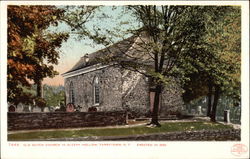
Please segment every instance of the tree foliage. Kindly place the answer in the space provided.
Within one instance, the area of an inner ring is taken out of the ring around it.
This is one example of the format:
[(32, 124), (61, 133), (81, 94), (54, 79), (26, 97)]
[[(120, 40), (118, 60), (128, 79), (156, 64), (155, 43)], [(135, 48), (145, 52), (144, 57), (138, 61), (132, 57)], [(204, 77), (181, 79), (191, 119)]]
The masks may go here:
[[(46, 106), (51, 107), (59, 106), (60, 103), (63, 103), (64, 105), (65, 97), (65, 91), (63, 86), (53, 86), (45, 84), (41, 87), (43, 87), (43, 98), (46, 102)], [(33, 99), (35, 100), (36, 104), (41, 103), (40, 101), (44, 101), (40, 99), (42, 98), (36, 98), (36, 90), (37, 85), (32, 84), (31, 87), (22, 87), (23, 91), (26, 95), (29, 95), (26, 97), (22, 96), (23, 99), (19, 99), (20, 102), (24, 104), (28, 104), (33, 103)], [(31, 98), (32, 97), (34, 98)]]
[(219, 85), (220, 89), (228, 95), (233, 96), (231, 97), (240, 99), (240, 76), (241, 54), (241, 11), (239, 7), (224, 7), (220, 8), (220, 12), (223, 16), (208, 24), (209, 29), (204, 39), (208, 44), (206, 48), (213, 56), (213, 58), (210, 58), (210, 64), (207, 68), (209, 73), (213, 80), (215, 85)]
[(44, 98), (47, 102), (47, 106), (60, 106), (61, 102), (64, 106), (65, 102), (64, 104), (65, 98), (65, 91), (63, 86), (53, 86), (46, 85), (42, 86), (44, 87)]
[[(236, 105), (239, 105), (240, 101), (240, 76), (241, 54), (241, 20), (240, 9), (239, 7), (225, 6), (219, 6), (215, 7), (205, 6), (207, 7), (202, 7), (205, 20), (206, 34), (202, 37), (203, 44), (199, 46), (201, 55), (194, 63), (195, 67), (197, 68), (198, 72), (187, 75), (190, 77), (190, 81), (186, 83), (184, 87), (186, 91), (183, 98), (187, 101), (194, 99), (201, 96), (208, 95), (209, 99), (208, 106), (208, 116), (211, 116), (212, 120), (215, 121), (216, 111), (218, 101), (216, 101), (222, 93), (230, 98), (234, 99)], [(215, 96), (214, 102), (211, 101), (212, 95)]]
[(10, 5), (8, 8), (8, 101), (16, 104), (20, 102), (18, 99), (28, 95), (25, 94), (20, 86), (30, 86), (31, 82), (39, 83), (43, 78), (48, 77), (52, 77), (57, 74), (52, 65), (51, 64), (58, 64), (59, 53), (57, 49), (60, 47), (62, 42), (68, 38), (68, 34), (58, 33), (45, 33), (46, 29), (51, 25), (56, 25), (62, 16), (64, 11), (53, 6), (17, 6)]

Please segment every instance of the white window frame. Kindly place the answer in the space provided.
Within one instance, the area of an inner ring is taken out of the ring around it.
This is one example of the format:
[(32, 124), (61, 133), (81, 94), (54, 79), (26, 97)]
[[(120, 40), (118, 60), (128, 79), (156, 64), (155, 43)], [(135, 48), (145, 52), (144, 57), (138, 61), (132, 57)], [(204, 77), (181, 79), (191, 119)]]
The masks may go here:
[[(100, 81), (98, 76), (95, 76), (93, 82), (93, 97), (94, 101), (92, 102), (94, 102), (94, 106), (99, 106), (100, 104)], [(97, 97), (96, 91), (96, 87), (98, 87), (98, 102), (96, 102), (96, 95)]]
[(70, 82), (69, 91), (69, 102), (75, 104), (75, 99), (74, 90), (74, 86), (72, 81)]

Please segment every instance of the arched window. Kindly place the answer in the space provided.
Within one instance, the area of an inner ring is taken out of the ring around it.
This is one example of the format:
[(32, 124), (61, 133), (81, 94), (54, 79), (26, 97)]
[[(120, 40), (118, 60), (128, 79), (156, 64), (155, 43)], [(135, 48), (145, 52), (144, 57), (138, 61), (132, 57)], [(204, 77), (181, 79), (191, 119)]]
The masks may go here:
[(94, 79), (94, 86), (93, 84), (94, 88), (94, 105), (98, 105), (100, 102), (100, 92), (99, 79), (100, 78), (96, 77)]
[(70, 103), (73, 103), (74, 105), (75, 100), (74, 95), (74, 91), (73, 82), (70, 83), (69, 94), (69, 99)]

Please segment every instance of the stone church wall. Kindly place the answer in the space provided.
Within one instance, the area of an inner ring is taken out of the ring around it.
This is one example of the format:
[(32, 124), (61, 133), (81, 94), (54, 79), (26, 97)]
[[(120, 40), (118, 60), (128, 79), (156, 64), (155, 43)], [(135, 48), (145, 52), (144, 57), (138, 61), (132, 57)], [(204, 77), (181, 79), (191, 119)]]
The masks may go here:
[[(150, 117), (150, 93), (149, 89), (148, 80), (141, 74), (130, 71), (124, 70), (114, 67), (105, 68), (65, 79), (66, 103), (69, 103), (69, 88), (70, 82), (73, 82), (74, 91), (75, 99), (75, 106), (81, 106), (81, 111), (85, 112), (89, 110), (87, 109), (94, 106), (97, 108), (97, 111), (117, 111), (124, 110), (129, 112), (130, 117)], [(164, 89), (161, 97), (161, 101), (159, 113), (162, 117), (166, 116), (170, 114), (177, 114), (180, 112), (183, 105), (183, 101), (181, 95), (181, 91), (180, 87), (173, 83)], [(94, 105), (94, 92), (93, 83), (96, 76), (99, 78), (100, 84), (100, 105)]]
[[(132, 113), (131, 116), (136, 117), (138, 116), (143, 117), (149, 117), (150, 115), (150, 94), (148, 81), (144, 76), (140, 75), (139, 81), (135, 82), (134, 81), (135, 85), (130, 93), (123, 96), (123, 107), (127, 109)], [(161, 95), (159, 114), (161, 117), (165, 117), (169, 115), (176, 115), (180, 113), (183, 107), (182, 90), (179, 85), (176, 84), (174, 80), (172, 80), (174, 81), (167, 86), (166, 85)], [(128, 77), (123, 78), (123, 80), (131, 80), (131, 77), (129, 78), (129, 74)], [(137, 74), (135, 73), (131, 73), (131, 76), (132, 76)]]
[(164, 117), (170, 114), (172, 115), (176, 115), (180, 114), (184, 106), (184, 103), (182, 97), (182, 91), (183, 91), (180, 86), (174, 81), (167, 86), (166, 85), (162, 93), (161, 98), (162, 98), (160, 110), (159, 113), (160, 111), (159, 115)]
[[(75, 106), (79, 106), (78, 105), (82, 107), (81, 111), (88, 111), (88, 108), (91, 107), (95, 106), (97, 109), (97, 111), (108, 111), (121, 110), (122, 108), (122, 103), (121, 84), (122, 86), (120, 69), (112, 67), (107, 67), (109, 68), (105, 68), (80, 75), (72, 77), (65, 79), (66, 101), (66, 103), (69, 103), (69, 89), (70, 82), (73, 82), (74, 93), (75, 97)], [(100, 104), (98, 105), (94, 105), (94, 90), (93, 85), (94, 79), (96, 76), (99, 78), (100, 88)]]
[[(149, 89), (148, 84), (144, 76), (137, 74), (139, 76), (130, 87), (128, 88), (132, 90), (129, 90), (123, 94), (123, 106), (125, 110), (129, 111), (129, 117), (133, 118), (136, 117), (148, 117), (150, 114), (149, 92)], [(132, 79), (128, 76), (123, 78), (123, 82), (127, 80), (131, 80)], [(130, 71), (132, 77), (134, 75), (137, 73), (131, 72)]]

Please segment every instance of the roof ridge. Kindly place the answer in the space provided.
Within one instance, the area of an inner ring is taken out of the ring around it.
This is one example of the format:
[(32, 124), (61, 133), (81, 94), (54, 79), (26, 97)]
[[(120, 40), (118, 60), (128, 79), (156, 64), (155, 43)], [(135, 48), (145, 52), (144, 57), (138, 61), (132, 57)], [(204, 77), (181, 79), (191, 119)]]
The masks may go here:
[[(119, 41), (109, 46), (91, 53), (88, 54), (88, 56), (89, 60), (87, 62), (83, 60), (85, 55), (81, 57), (80, 58), (72, 68), (68, 71), (64, 73), (62, 74), (64, 74), (78, 70), (96, 64), (101, 63), (97, 61), (95, 59), (97, 56), (98, 58), (98, 54), (100, 54), (99, 56), (105, 56), (103, 55), (106, 53), (110, 53), (110, 54), (115, 52), (116, 53), (117, 51), (117, 54), (122, 51), (123, 52), (127, 52), (135, 42), (135, 39), (139, 36), (134, 35)], [(118, 45), (123, 43), (127, 46), (125, 47), (121, 48), (120, 49)], [(109, 51), (112, 49), (119, 49), (117, 50)], [(128, 44), (125, 42), (131, 42)], [(121, 49), (125, 49), (123, 50)]]
[[(138, 37), (134, 35), (129, 37), (116, 42), (113, 44), (109, 46), (105, 47), (101, 49), (91, 53), (86, 53), (89, 55), (97, 53), (95, 52), (100, 52), (111, 47), (120, 43), (128, 40), (129, 39), (135, 38)], [(82, 56), (83, 58), (86, 54)], [(128, 49), (129, 49), (129, 48), (128, 47)]]

